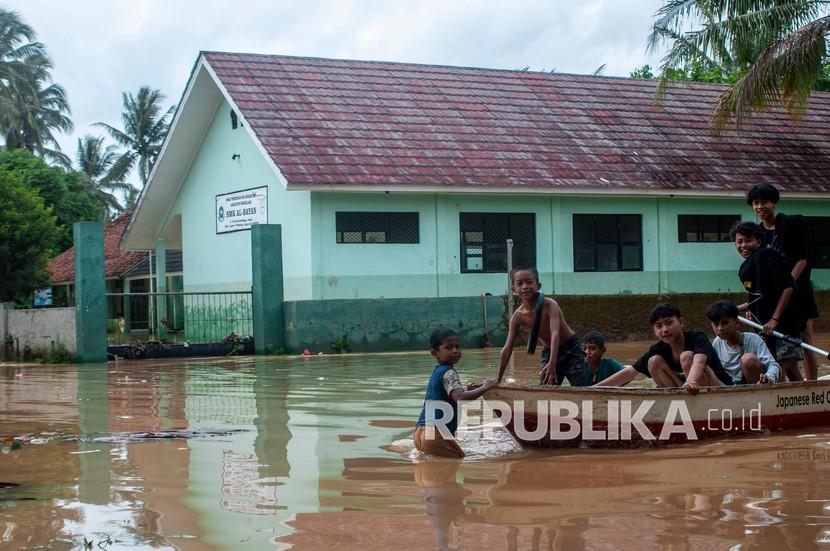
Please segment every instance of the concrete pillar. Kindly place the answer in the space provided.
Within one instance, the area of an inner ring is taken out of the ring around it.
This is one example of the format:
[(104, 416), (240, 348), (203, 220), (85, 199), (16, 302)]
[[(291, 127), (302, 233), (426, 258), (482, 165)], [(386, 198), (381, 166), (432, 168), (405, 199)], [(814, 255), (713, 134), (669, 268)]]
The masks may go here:
[(77, 358), (78, 363), (86, 363), (107, 362), (107, 303), (105, 293), (103, 224), (99, 222), (77, 222), (73, 226), (75, 281), (76, 336)]
[(281, 226), (273, 224), (256, 224), (251, 227), (253, 323), (255, 354), (266, 354), (268, 347), (279, 348), (284, 346), (284, 334), (283, 301), (284, 301)]
[[(164, 293), (167, 291), (166, 276), (166, 239), (158, 239), (156, 242), (155, 251), (156, 269), (155, 273), (156, 285), (156, 293)], [(156, 302), (158, 337), (159, 341), (167, 339), (167, 325), (169, 321), (167, 315), (167, 301), (166, 296), (158, 294)]]

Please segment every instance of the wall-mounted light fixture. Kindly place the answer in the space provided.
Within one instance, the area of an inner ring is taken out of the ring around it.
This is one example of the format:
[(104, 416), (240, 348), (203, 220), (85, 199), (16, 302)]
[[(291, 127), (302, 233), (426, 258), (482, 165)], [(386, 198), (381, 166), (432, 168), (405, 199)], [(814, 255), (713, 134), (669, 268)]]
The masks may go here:
[(234, 110), (231, 110), (230, 112), (231, 126), (233, 130), (237, 129), (238, 125), (238, 117)]
[(241, 157), (241, 155), (237, 153), (234, 153), (232, 156), (232, 160), (235, 160)]

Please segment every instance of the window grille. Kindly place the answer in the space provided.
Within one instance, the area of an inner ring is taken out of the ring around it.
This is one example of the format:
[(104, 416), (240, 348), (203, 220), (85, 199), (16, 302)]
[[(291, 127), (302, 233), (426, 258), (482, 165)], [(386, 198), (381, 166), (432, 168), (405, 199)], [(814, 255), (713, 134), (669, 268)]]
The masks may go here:
[(507, 239), (513, 239), (513, 266), (527, 266), (536, 264), (535, 232), (535, 214), (529, 213), (460, 213), (461, 273), (490, 273), (507, 272), (506, 243)]
[(419, 243), (419, 213), (415, 212), (336, 212), (336, 242), (340, 244), (360, 243), (377, 244), (406, 244)]
[(642, 271), (642, 254), (641, 215), (573, 214), (574, 270), (578, 272), (601, 271)]
[(734, 223), (740, 220), (740, 215), (678, 215), (678, 242), (683, 243), (706, 242), (730, 242), (729, 231)]

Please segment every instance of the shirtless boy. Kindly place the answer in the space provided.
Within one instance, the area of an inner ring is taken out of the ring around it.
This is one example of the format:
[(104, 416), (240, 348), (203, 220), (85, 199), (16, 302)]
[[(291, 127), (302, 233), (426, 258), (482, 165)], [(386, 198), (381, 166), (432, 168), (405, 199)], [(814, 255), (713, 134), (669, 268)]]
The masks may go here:
[[(538, 339), (542, 344), (542, 368), (540, 372), (540, 384), (551, 385), (559, 385), (566, 377), (572, 386), (589, 386), (589, 382), (585, 359), (578, 337), (567, 323), (557, 302), (549, 297), (543, 297), (541, 321), (538, 332)], [(501, 381), (512, 354), (514, 342), (520, 326), (528, 327), (532, 332), (541, 285), (536, 268), (531, 267), (515, 268), (510, 274), (513, 290), (519, 297), (522, 303), (510, 320), (507, 339), (501, 353), (497, 381)]]

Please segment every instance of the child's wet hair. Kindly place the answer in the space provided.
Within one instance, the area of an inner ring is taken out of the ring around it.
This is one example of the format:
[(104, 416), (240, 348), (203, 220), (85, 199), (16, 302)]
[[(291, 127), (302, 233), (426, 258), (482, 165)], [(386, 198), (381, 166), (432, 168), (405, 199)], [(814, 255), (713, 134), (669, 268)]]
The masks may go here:
[(441, 344), (447, 339), (451, 337), (458, 337), (457, 333), (451, 329), (442, 327), (433, 331), (430, 337), (430, 345), (433, 350), (438, 350)]
[(714, 323), (718, 323), (724, 319), (737, 319), (739, 315), (739, 311), (736, 305), (730, 301), (726, 300), (720, 300), (711, 304), (708, 309), (706, 315), (709, 320)]
[(738, 235), (746, 237), (754, 237), (759, 240), (763, 241), (764, 233), (762, 228), (760, 225), (750, 221), (738, 221), (731, 227), (729, 235), (731, 240), (734, 241)]
[(514, 281), (515, 275), (517, 273), (520, 271), (528, 271), (532, 273), (537, 283), (539, 282), (539, 276), (538, 272), (536, 268), (532, 266), (519, 266), (521, 267), (516, 267), (511, 270), (509, 275), (511, 283)]
[(652, 310), (649, 316), (648, 323), (652, 326), (656, 321), (660, 319), (674, 317), (678, 318), (682, 317), (680, 310), (672, 304), (666, 303), (662, 303), (655, 306)]
[(599, 331), (593, 330), (588, 332), (583, 336), (582, 341), (583, 344), (590, 343), (594, 344), (600, 348), (605, 348), (606, 342), (605, 336)]
[(764, 201), (770, 201), (777, 204), (780, 199), (780, 194), (777, 188), (773, 185), (769, 183), (760, 183), (749, 188), (746, 193), (746, 201), (749, 206), (752, 206), (753, 201), (757, 200)]

